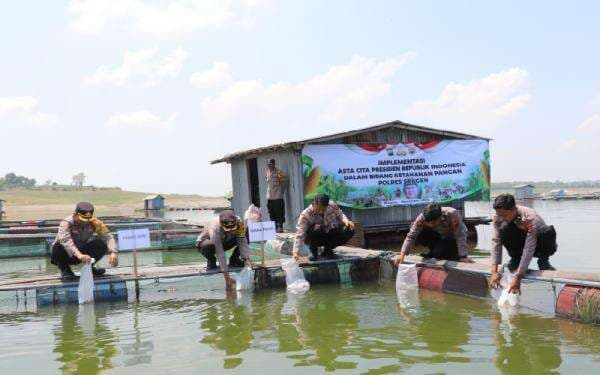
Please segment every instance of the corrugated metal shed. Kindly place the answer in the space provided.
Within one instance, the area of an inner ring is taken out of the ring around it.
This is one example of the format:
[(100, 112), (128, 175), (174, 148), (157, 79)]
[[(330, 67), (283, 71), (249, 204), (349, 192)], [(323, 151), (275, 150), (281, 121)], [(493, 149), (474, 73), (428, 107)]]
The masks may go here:
[(528, 199), (533, 199), (534, 197), (534, 186), (530, 184), (520, 184), (522, 185), (518, 185), (514, 186), (515, 192), (514, 197), (519, 200)]
[[(277, 167), (283, 170), (289, 177), (289, 185), (285, 196), (286, 206), (286, 218), (285, 229), (289, 231), (295, 228), (297, 218), (304, 208), (303, 193), (303, 180), (301, 160), (302, 147), (307, 144), (342, 144), (365, 143), (404, 143), (413, 142), (424, 143), (430, 141), (446, 139), (490, 139), (467, 134), (418, 126), (397, 121), (386, 123), (351, 131), (297, 141), (279, 144), (233, 153), (211, 162), (211, 164), (226, 162), (231, 164), (233, 192), (232, 207), (240, 217), (252, 202), (259, 203), (264, 219), (269, 219), (266, 201), (266, 185), (265, 176), (268, 159), (276, 159)], [(365, 226), (383, 225), (411, 221), (422, 211), (423, 206), (401, 206), (363, 210), (343, 208), (350, 219), (359, 222)], [(251, 179), (250, 174), (258, 174), (258, 189), (251, 189), (250, 183)], [(452, 206), (464, 212), (464, 202), (457, 202)]]
[(165, 198), (161, 195), (148, 195), (148, 196), (144, 198), (144, 209), (147, 210), (156, 210), (163, 209), (164, 207), (164, 202)]

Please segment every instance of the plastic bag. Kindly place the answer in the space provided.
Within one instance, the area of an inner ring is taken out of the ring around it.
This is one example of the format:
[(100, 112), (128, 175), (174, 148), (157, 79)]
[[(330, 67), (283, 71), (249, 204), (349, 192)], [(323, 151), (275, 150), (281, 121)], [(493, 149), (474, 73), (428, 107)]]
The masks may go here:
[(505, 271), (502, 276), (500, 283), (500, 288), (496, 288), (491, 290), (492, 297), (496, 299), (499, 307), (506, 305), (513, 306), (517, 306), (519, 302), (519, 295), (515, 293), (509, 293), (509, 287), (515, 275), (507, 271)]
[(92, 270), (92, 264), (96, 261), (92, 258), (90, 263), (85, 264), (82, 268), (80, 273), (80, 277), (78, 289), (78, 298), (79, 304), (82, 304), (94, 301), (94, 284)]
[(253, 223), (260, 222), (262, 218), (262, 215), (260, 209), (253, 204), (251, 204), (244, 214), (244, 219), (246, 223)]
[(308, 290), (310, 286), (309, 282), (305, 279), (304, 274), (298, 263), (293, 259), (282, 259), (281, 262), (282, 268), (285, 272), (286, 276), (286, 282), (288, 291), (295, 292), (302, 292)]
[(236, 290), (248, 290), (253, 289), (254, 281), (254, 270), (250, 267), (244, 267), (242, 271), (236, 276)]
[(418, 288), (418, 277), (416, 268), (416, 264), (398, 264), (398, 270), (396, 280), (396, 290), (398, 291), (406, 289), (413, 289)]

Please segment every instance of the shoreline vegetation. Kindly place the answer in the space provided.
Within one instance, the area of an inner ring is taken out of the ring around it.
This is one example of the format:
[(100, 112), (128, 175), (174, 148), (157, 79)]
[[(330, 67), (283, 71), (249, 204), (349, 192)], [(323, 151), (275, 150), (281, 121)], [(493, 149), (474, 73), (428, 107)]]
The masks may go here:
[[(0, 199), (4, 200), (2, 209), (6, 214), (3, 220), (31, 220), (63, 218), (73, 211), (75, 204), (80, 201), (89, 201), (94, 204), (98, 216), (139, 216), (144, 214), (138, 211), (144, 208), (144, 197), (157, 193), (125, 191), (118, 188), (108, 188), (90, 187), (76, 188), (72, 186), (42, 186), (27, 188), (10, 188), (0, 189)], [(210, 197), (193, 194), (161, 194), (165, 199), (166, 207), (199, 207), (209, 208), (225, 207), (231, 203), (224, 197)]]
[[(69, 185), (53, 185), (40, 186), (0, 187), (0, 199), (5, 201), (2, 209), (6, 214), (3, 220), (32, 220), (61, 218), (71, 213), (76, 202), (86, 200), (91, 202), (95, 205), (98, 215), (105, 216), (114, 215), (133, 216), (140, 215), (139, 210), (143, 209), (143, 198), (157, 193), (126, 191), (116, 187), (102, 187), (86, 186), (79, 188)], [(520, 181), (492, 183), (492, 197), (502, 193), (512, 193), (514, 185), (530, 184), (535, 186), (534, 192), (539, 195), (555, 189), (564, 189), (572, 193), (578, 193), (582, 194), (600, 191), (600, 179), (591, 181), (575, 181), (571, 182), (553, 181)], [(230, 197), (226, 196), (216, 197), (203, 196), (198, 194), (163, 194), (167, 207), (195, 207), (214, 208), (228, 206)]]

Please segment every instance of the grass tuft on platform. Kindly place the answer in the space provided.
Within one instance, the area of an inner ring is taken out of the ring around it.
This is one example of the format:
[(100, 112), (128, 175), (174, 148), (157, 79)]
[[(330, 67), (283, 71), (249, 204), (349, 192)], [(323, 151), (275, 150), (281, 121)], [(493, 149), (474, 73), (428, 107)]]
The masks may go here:
[(599, 296), (593, 293), (585, 292), (576, 299), (576, 310), (577, 314), (583, 322), (591, 324), (600, 324), (600, 300)]

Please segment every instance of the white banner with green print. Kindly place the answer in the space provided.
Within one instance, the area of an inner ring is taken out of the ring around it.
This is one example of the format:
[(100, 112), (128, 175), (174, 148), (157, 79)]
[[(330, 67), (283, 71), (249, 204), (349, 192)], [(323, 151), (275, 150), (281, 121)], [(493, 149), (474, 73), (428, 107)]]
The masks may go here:
[(421, 204), (432, 202), (445, 203), (459, 200), (490, 201), (490, 168), (488, 140), (443, 140), (423, 143), (379, 144), (351, 144), (305, 145), (302, 154), (305, 205), (310, 204), (316, 194), (327, 193), (337, 205), (360, 209)]

